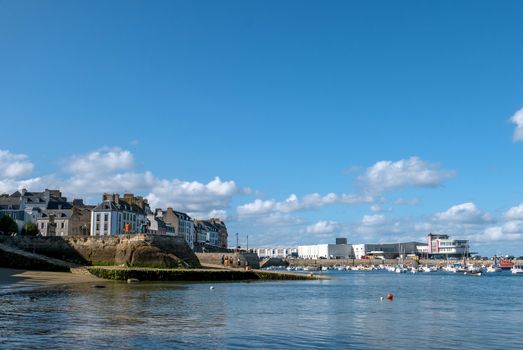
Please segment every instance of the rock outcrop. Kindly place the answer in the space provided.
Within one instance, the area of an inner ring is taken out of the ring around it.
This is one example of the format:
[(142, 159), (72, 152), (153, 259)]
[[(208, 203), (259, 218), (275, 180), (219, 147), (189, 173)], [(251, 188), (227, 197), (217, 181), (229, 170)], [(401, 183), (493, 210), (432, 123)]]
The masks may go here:
[(61, 237), (36, 237), (20, 236), (12, 237), (0, 236), (0, 243), (26, 251), (80, 265), (122, 265), (138, 267), (153, 267), (166, 268), (189, 267), (200, 267), (199, 260), (182, 237), (150, 235), (126, 235), (124, 236), (102, 237), (81, 236)]

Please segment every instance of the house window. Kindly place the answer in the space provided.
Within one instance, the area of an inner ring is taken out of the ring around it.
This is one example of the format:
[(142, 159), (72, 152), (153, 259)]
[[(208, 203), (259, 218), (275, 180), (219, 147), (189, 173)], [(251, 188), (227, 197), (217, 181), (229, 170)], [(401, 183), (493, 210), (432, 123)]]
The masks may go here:
[(104, 231), (107, 231), (108, 229), (108, 224), (106, 223), (104, 223)]
[(41, 229), (45, 228), (44, 227), (44, 223), (42, 221), (41, 225)]
[(104, 214), (104, 222), (107, 222), (108, 220), (109, 214)]
[(96, 223), (96, 231), (99, 231), (100, 229), (100, 224), (98, 223)]
[(100, 220), (100, 214), (96, 214), (96, 221), (99, 222)]
[(63, 229), (65, 227), (65, 223), (63, 222), (61, 222), (61, 228)]

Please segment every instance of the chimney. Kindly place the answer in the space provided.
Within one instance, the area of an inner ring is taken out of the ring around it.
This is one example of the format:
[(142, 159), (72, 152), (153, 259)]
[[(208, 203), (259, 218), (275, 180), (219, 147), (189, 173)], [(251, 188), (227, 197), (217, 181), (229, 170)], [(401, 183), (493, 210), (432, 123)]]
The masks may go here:
[(132, 203), (133, 205), (133, 199), (134, 197), (132, 193), (125, 193), (123, 199), (126, 202), (131, 205)]
[(73, 206), (76, 207), (82, 207), (84, 206), (83, 199), (73, 199)]

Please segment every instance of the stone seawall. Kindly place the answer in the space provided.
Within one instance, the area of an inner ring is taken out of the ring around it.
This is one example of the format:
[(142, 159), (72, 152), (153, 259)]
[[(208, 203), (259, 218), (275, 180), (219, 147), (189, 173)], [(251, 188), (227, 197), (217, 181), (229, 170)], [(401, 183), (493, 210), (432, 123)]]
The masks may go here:
[(6, 244), (0, 244), (0, 267), (17, 269), (21, 269), (45, 271), (54, 271), (67, 272), (76, 265), (58, 260), (21, 250), (15, 247), (4, 245)]
[[(397, 259), (387, 259), (385, 260), (377, 259), (307, 259), (285, 259), (292, 266), (324, 266), (328, 267), (333, 266), (359, 266), (357, 265), (377, 266), (381, 264), (386, 265), (395, 265), (399, 263)], [(463, 262), (463, 260), (446, 260), (422, 259), (418, 262), (411, 259), (404, 259), (406, 260), (402, 263), (407, 266), (414, 266), (415, 264), (445, 266), (449, 263), (458, 262)], [(471, 263), (478, 266), (484, 265), (489, 266), (493, 264), (492, 260), (478, 261), (468, 259), (466, 263)]]
[(126, 235), (122, 236), (102, 237), (81, 236), (59, 237), (38, 237), (18, 236), (12, 237), (0, 236), (0, 243), (16, 247), (22, 250), (81, 265), (118, 265), (171, 268), (182, 267), (200, 267), (199, 261), (188, 245), (182, 237), (150, 235)]
[[(248, 266), (254, 269), (260, 268), (260, 261), (257, 254), (253, 253), (240, 252), (238, 253), (196, 253), (197, 257), (202, 264), (218, 265), (222, 265), (222, 257), (228, 257), (233, 264), (228, 266), (233, 267), (243, 267)], [(240, 265), (236, 262), (240, 259)]]

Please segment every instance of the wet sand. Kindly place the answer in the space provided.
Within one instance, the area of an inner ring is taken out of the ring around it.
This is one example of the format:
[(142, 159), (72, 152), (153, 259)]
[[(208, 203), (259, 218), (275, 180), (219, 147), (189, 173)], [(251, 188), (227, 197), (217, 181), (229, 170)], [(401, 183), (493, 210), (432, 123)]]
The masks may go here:
[(103, 282), (104, 280), (88, 274), (82, 274), (62, 272), (34, 271), (23, 270), (4, 268), (0, 268), (0, 292), (4, 292), (35, 288), (62, 285), (93, 282)]

